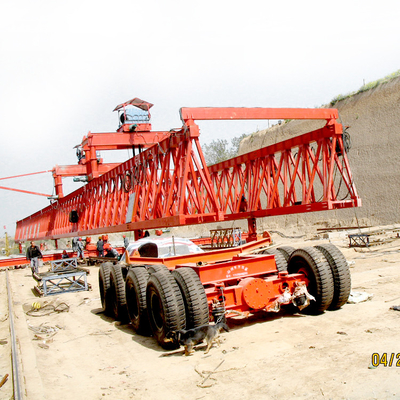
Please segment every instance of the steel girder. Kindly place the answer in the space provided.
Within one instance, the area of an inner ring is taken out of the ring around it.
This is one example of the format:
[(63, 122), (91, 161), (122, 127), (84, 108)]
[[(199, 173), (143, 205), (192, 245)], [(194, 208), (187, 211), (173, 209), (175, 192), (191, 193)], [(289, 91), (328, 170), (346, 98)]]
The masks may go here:
[[(113, 169), (94, 179), (83, 187), (36, 213), (18, 222), (15, 240), (50, 239), (134, 230), (187, 225), (239, 219), (253, 220), (259, 217), (335, 209), (362, 205), (353, 181), (342, 137), (342, 126), (336, 122), (337, 110), (326, 109), (246, 109), (240, 108), (218, 109), (181, 109), (181, 117), (184, 124), (182, 129), (170, 132), (170, 136)], [(232, 159), (207, 168), (199, 142), (199, 129), (193, 119), (219, 119), (226, 119), (300, 118), (328, 120), (325, 127)], [(78, 222), (70, 222), (72, 210), (78, 217)], [(246, 203), (240, 205), (244, 197)]]
[[(210, 172), (218, 198), (218, 203), (225, 216), (225, 220), (233, 220), (252, 217), (259, 217), (335, 209), (342, 208), (360, 206), (361, 202), (355, 187), (346, 152), (344, 149), (341, 125), (333, 123), (312, 132), (261, 149), (209, 167)], [(242, 196), (246, 198), (246, 209), (240, 209)]]

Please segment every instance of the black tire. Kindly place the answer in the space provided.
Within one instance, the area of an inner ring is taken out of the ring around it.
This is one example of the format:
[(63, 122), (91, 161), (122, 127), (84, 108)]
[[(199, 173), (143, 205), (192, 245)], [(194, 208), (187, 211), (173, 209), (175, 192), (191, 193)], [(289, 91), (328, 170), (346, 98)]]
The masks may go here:
[(207, 298), (204, 288), (196, 272), (192, 268), (186, 267), (175, 269), (172, 273), (181, 291), (184, 300), (186, 317), (186, 329), (191, 329), (209, 323), (209, 310)]
[(165, 265), (161, 264), (156, 264), (154, 265), (147, 265), (146, 267), (148, 272), (151, 274), (158, 272), (164, 272), (169, 273), (169, 270)]
[(150, 335), (150, 328), (147, 310), (146, 293), (147, 283), (149, 278), (149, 274), (145, 268), (141, 267), (135, 267), (129, 269), (126, 280), (125, 288), (126, 294), (127, 310), (129, 318), (133, 327), (137, 333), (144, 335)]
[(146, 297), (149, 320), (153, 335), (161, 346), (165, 349), (174, 349), (180, 346), (173, 342), (165, 341), (166, 337), (169, 332), (184, 329), (186, 325), (186, 319), (184, 302), (179, 287), (171, 273), (157, 272), (151, 275), (147, 284)]
[(287, 262), (288, 262), (291, 255), (296, 249), (294, 247), (288, 246), (282, 246), (277, 248), (282, 254)]
[(129, 268), (121, 263), (120, 265), (121, 265), (122, 272), (124, 281), (126, 281), (127, 274), (129, 270)]
[(109, 295), (110, 302), (110, 306), (112, 310), (114, 318), (119, 321), (123, 322), (127, 322), (128, 320), (127, 308), (126, 303), (125, 284), (123, 276), (122, 268), (120, 264), (116, 264), (111, 266), (110, 271), (110, 297)]
[(262, 252), (265, 254), (269, 254), (274, 255), (275, 259), (275, 261), (278, 272), (282, 272), (287, 271), (288, 264), (287, 261), (281, 252), (276, 249), (268, 249)]
[(316, 301), (311, 301), (310, 305), (304, 309), (304, 312), (310, 314), (319, 314), (324, 312), (331, 304), (333, 297), (334, 289), (332, 272), (323, 254), (318, 250), (312, 247), (307, 247), (302, 249), (298, 249), (293, 252), (289, 260), (288, 267), (289, 274), (296, 273), (303, 273), (309, 281), (307, 288), (309, 293), (314, 296)]
[(342, 252), (335, 246), (331, 244), (322, 244), (314, 247), (323, 253), (331, 269), (334, 282), (334, 293), (332, 302), (328, 309), (335, 310), (341, 308), (348, 300), (351, 290), (351, 276), (347, 261)]
[(107, 315), (112, 316), (112, 310), (110, 307), (110, 303), (109, 299), (110, 293), (109, 288), (110, 290), (110, 270), (113, 263), (110, 262), (100, 264), (99, 273), (99, 288), (101, 301), (103, 312)]

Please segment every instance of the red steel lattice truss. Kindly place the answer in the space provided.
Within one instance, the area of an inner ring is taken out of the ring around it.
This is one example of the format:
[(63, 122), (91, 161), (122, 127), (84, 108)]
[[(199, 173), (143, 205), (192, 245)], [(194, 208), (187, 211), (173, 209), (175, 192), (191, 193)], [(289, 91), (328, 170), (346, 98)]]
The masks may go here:
[[(336, 209), (360, 206), (361, 202), (355, 187), (343, 141), (342, 125), (336, 122), (339, 113), (334, 109), (279, 109), (257, 108), (182, 108), (180, 112), (183, 125), (181, 129), (164, 133), (159, 142), (132, 158), (89, 182), (85, 186), (62, 198), (37, 213), (17, 222), (15, 240), (50, 239), (176, 226), (244, 219), (248, 219), (250, 234), (255, 234), (254, 219), (260, 217)], [(194, 120), (215, 120), (220, 119), (326, 119), (326, 125), (319, 129), (214, 165), (207, 168), (199, 141), (199, 128)], [(78, 222), (70, 222), (70, 215), (72, 211), (78, 216)]]

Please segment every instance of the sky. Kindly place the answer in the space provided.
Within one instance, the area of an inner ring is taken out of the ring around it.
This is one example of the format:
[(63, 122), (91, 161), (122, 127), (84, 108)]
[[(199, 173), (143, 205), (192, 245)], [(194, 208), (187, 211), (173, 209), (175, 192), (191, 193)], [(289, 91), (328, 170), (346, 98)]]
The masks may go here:
[[(287, 1), (250, 0), (246, 2), (233, 0), (194, 1), (168, 0), (126, 1), (78, 0), (60, 1), (3, 0), (0, 5), (0, 178), (51, 169), (56, 165), (76, 164), (75, 147), (88, 132), (112, 132), (118, 128), (117, 114), (112, 111), (117, 104), (138, 97), (154, 104), (151, 114), (153, 130), (167, 130), (181, 127), (179, 112), (180, 107), (319, 107), (337, 96), (359, 89), (364, 82), (374, 81), (400, 69), (400, 31), (398, 27), (400, 4), (399, 0), (338, 0), (330, 3), (319, 0)], [(0, 236), (15, 234), (15, 222), (49, 205), (47, 198), (0, 189)], [(268, 121), (229, 122), (199, 122), (202, 144), (217, 138), (227, 139), (268, 127)], [(0, 180), (1, 186), (52, 194), (53, 190), (52, 175), (48, 173), (15, 179)], [(65, 178), (65, 192), (77, 189), (78, 185)], [(116, 161), (116, 155), (103, 154), (104, 161)], [(127, 151), (117, 155), (124, 161), (128, 156)]]

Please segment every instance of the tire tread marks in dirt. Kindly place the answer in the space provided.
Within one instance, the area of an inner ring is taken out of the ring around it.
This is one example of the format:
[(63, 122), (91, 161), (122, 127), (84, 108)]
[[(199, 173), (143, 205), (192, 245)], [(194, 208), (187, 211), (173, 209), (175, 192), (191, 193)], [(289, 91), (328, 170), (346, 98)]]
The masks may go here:
[(166, 342), (165, 339), (168, 332), (176, 330), (185, 329), (186, 325), (185, 304), (181, 292), (174, 278), (171, 273), (160, 272), (151, 273), (147, 286), (146, 294), (147, 306), (150, 324), (153, 334), (156, 339), (161, 346), (166, 349), (170, 349), (177, 348), (177, 345), (172, 342)]
[(342, 252), (335, 246), (331, 244), (322, 244), (314, 247), (323, 253), (332, 271), (334, 282), (334, 293), (332, 302), (328, 309), (335, 310), (343, 306), (347, 301), (349, 297), (351, 289), (351, 276), (347, 261)]
[(186, 329), (191, 329), (209, 323), (209, 310), (207, 298), (204, 288), (196, 272), (192, 268), (186, 267), (180, 268), (173, 271), (172, 274), (176, 280), (180, 289), (185, 303), (186, 319)]
[(110, 299), (115, 319), (122, 322), (126, 322), (128, 318), (127, 312), (126, 301), (125, 286), (125, 282), (123, 276), (122, 268), (120, 264), (116, 264), (111, 266), (110, 271)]
[(145, 268), (141, 267), (134, 267), (129, 269), (126, 279), (125, 287), (128, 316), (135, 331), (140, 334), (146, 335), (150, 335), (150, 328), (147, 310), (146, 291), (149, 274)]
[(331, 269), (324, 256), (320, 251), (312, 247), (307, 247), (295, 250), (290, 257), (288, 265), (288, 273), (304, 273), (309, 281), (308, 288), (309, 293), (315, 297), (316, 301), (311, 301), (310, 305), (304, 309), (304, 312), (310, 314), (319, 314), (324, 312), (330, 305), (332, 301), (334, 291), (333, 278)]

